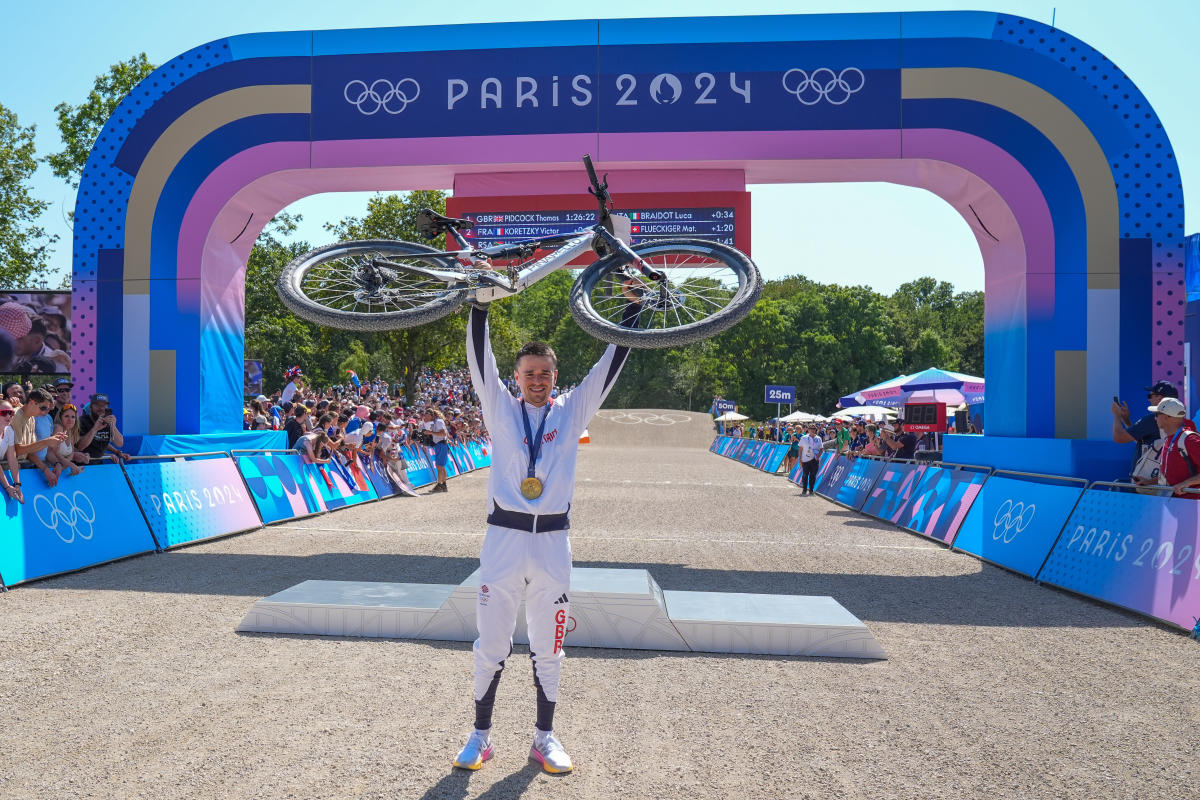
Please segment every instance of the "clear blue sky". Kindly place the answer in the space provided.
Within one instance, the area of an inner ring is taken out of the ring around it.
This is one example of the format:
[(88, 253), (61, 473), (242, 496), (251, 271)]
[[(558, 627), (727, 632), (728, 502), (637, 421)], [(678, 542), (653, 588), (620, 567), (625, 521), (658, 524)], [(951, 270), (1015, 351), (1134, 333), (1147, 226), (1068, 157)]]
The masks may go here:
[[(0, 52), (0, 102), (16, 112), (23, 125), (36, 123), (41, 154), (61, 149), (52, 108), (60, 102), (80, 103), (96, 77), (113, 63), (143, 51), (158, 64), (198, 44), (232, 34), (276, 30), (376, 27), (447, 23), (498, 22), (606, 17), (650, 17), (875, 11), (955, 10), (959, 4), (914, 0), (863, 2), (815, 2), (808, 0), (747, 0), (734, 4), (704, 0), (611, 0), (602, 4), (567, 4), (534, 0), (504, 4), (462, 0), (448, 5), (372, 0), (345, 4), (306, 0), (277, 3), (213, 0), (193, 5), (131, 0), (108, 4), (67, 0), (55, 3), (9, 3), (3, 14), (7, 36)], [(886, 293), (913, 277), (932, 275), (964, 289), (982, 289), (982, 260), (966, 223), (942, 200), (921, 190), (882, 184), (753, 186), (753, 254), (767, 278), (799, 273), (824, 282), (864, 283)], [(1172, 141), (1184, 181), (1188, 233), (1200, 229), (1200, 90), (1200, 0), (1070, 0), (1038, 2), (1012, 1), (985, 8), (1048, 22), (1057, 5), (1057, 26), (1098, 48), (1133, 79), (1159, 114)], [(52, 204), (44, 226), (61, 236), (52, 258), (56, 270), (70, 271), (70, 230), (65, 220), (75, 193), (43, 167), (35, 179), (35, 193)], [(320, 224), (363, 212), (366, 194), (311, 197), (291, 207), (306, 217), (300, 235), (315, 246), (329, 240)]]

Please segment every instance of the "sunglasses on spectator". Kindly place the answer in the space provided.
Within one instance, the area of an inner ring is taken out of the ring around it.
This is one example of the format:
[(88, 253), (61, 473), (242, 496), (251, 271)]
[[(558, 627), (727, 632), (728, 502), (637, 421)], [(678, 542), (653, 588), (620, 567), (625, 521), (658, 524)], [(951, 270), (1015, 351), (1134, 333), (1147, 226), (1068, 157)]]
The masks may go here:
[(68, 393), (71, 391), (71, 387), (60, 387), (54, 390), (57, 393)]
[(38, 406), (39, 410), (43, 411), (44, 412), (49, 411), (49, 410), (51, 406), (47, 404), (45, 405), (40, 405)]
[(71, 404), (67, 404), (62, 407), (61, 412), (71, 411), (77, 411), (76, 405)]

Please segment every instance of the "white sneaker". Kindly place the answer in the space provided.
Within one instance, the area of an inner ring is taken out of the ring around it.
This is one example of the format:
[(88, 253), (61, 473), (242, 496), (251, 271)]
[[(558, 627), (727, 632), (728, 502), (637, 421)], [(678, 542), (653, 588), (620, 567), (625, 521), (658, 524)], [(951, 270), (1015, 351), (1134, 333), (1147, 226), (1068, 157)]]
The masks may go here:
[(540, 731), (536, 732), (530, 754), (530, 758), (540, 763), (546, 772), (554, 774), (568, 773), (574, 769), (570, 758), (561, 744), (552, 732), (544, 732)]
[(490, 734), (486, 731), (475, 730), (453, 762), (454, 767), (472, 770), (478, 770), (484, 762), (492, 758), (494, 754), (494, 748), (490, 741)]

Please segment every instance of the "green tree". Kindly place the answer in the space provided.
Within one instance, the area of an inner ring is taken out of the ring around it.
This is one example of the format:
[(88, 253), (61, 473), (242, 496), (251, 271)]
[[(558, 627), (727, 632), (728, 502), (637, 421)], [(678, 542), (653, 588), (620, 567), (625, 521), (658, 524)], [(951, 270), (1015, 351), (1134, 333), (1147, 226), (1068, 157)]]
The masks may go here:
[(47, 268), (50, 245), (57, 240), (36, 223), (49, 204), (34, 197), (28, 183), (37, 168), (34, 142), (35, 126), (22, 127), (14, 112), (0, 104), (0, 285), (14, 287), (44, 285), (44, 279), (39, 277)]
[(86, 161), (104, 125), (120, 103), (137, 84), (157, 68), (148, 61), (145, 52), (113, 65), (107, 73), (96, 77), (92, 88), (85, 100), (76, 106), (65, 102), (56, 105), (57, 124), (64, 146), (62, 151), (47, 156), (45, 160), (56, 176), (65, 179), (73, 188), (77, 188)]

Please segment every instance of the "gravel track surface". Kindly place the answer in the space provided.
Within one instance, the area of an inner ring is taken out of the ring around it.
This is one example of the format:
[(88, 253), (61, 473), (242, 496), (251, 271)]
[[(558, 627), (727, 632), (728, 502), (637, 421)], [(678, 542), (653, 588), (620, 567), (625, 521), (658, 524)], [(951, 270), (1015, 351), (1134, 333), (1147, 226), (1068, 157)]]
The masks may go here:
[(473, 774), (448, 767), (472, 721), (469, 644), (234, 633), (253, 601), (309, 578), (454, 583), (478, 566), (487, 471), (456, 478), (447, 494), (395, 499), (16, 588), (0, 600), (0, 798), (622, 798), (1188, 798), (1197, 796), (1200, 644), (1153, 623), (1032, 582), (800, 492), (785, 480), (706, 452), (709, 425), (695, 416), (681, 427), (596, 420), (592, 445), (581, 447), (572, 536), (576, 566), (646, 567), (665, 589), (831, 595), (867, 623), (889, 655), (887, 662), (568, 648), (557, 728), (577, 766), (569, 777), (547, 776), (526, 761), (533, 720), (532, 672), (523, 647), (510, 660), (495, 709), (497, 757)]

